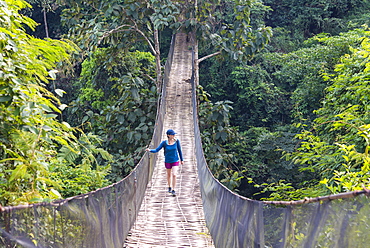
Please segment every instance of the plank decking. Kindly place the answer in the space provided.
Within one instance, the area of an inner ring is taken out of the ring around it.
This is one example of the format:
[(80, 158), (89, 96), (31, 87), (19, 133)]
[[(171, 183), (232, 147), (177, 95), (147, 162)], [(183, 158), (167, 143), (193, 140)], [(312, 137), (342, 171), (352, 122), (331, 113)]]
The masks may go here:
[[(175, 198), (167, 192), (167, 184), (164, 163), (163, 151), (159, 152), (156, 166), (153, 173), (153, 177), (148, 185), (143, 203), (139, 212), (137, 220), (128, 237), (126, 242), (125, 247), (138, 247), (142, 248), (149, 247), (213, 247), (212, 240), (205, 225), (198, 179), (194, 145), (194, 133), (191, 98), (191, 83), (190, 85), (192, 57), (186, 38), (186, 34), (177, 34), (171, 71), (167, 87), (166, 110), (166, 115), (164, 119), (164, 131), (168, 129), (173, 129), (178, 133), (176, 136), (181, 142), (185, 163), (179, 169), (176, 190), (177, 195)], [(166, 139), (165, 132), (162, 139)]]

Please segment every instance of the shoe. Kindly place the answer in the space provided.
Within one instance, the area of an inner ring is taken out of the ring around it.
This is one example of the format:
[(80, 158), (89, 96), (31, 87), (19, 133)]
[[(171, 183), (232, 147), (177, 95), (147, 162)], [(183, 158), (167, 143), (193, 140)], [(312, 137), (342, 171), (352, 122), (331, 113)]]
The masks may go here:
[(175, 190), (172, 190), (171, 192), (173, 196), (176, 196)]
[(171, 193), (172, 193), (172, 191), (171, 187), (168, 187), (168, 192)]

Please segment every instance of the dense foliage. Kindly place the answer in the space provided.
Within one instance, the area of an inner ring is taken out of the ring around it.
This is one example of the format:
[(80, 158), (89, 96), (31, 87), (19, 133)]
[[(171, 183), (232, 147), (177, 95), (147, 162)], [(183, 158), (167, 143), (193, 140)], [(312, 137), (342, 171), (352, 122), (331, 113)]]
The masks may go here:
[[(208, 70), (207, 77), (200, 81), (216, 100), (227, 99), (232, 101), (233, 111), (229, 111), (230, 125), (239, 130), (238, 138), (230, 140), (224, 147), (224, 154), (219, 157), (235, 157), (233, 164), (242, 172), (243, 179), (238, 189), (241, 193), (249, 197), (272, 197), (269, 199), (296, 199), (361, 188), (361, 183), (367, 186), (367, 147), (366, 128), (368, 124), (368, 117), (362, 117), (367, 93), (366, 77), (361, 75), (360, 69), (367, 70), (355, 64), (366, 65), (366, 54), (365, 50), (368, 33), (367, 28), (350, 31), (336, 36), (321, 34), (305, 41), (302, 48), (285, 54), (265, 52), (244, 66), (230, 64), (230, 68), (223, 62), (205, 66), (202, 70)], [(345, 90), (343, 85), (339, 86), (332, 78), (342, 81), (344, 76), (356, 79), (360, 83), (354, 84), (354, 79), (347, 79), (355, 90)], [(357, 166), (347, 166), (348, 158), (357, 160)], [(359, 119), (359, 123), (353, 124), (348, 118)], [(360, 57), (353, 52), (365, 55)], [(356, 96), (360, 91), (363, 97)], [(344, 75), (337, 75), (342, 70)], [(344, 108), (350, 112), (343, 113)], [(258, 187), (253, 189), (251, 183)], [(218, 69), (227, 67), (225, 71)], [(300, 131), (303, 126), (305, 131)], [(259, 192), (256, 196), (252, 195)]]
[(303, 170), (313, 170), (320, 173), (322, 179), (321, 183), (325, 185), (333, 193), (348, 191), (358, 190), (369, 186), (370, 159), (369, 156), (370, 141), (369, 130), (369, 113), (369, 55), (370, 51), (369, 34), (369, 30), (358, 40), (362, 43), (355, 48), (352, 48), (350, 53), (342, 57), (341, 62), (336, 65), (334, 73), (324, 75), (325, 79), (329, 81), (330, 85), (326, 90), (326, 95), (322, 102), (322, 106), (316, 112), (318, 116), (310, 130), (304, 129), (298, 136), (303, 141), (297, 151), (291, 154), (293, 161), (304, 165)]
[(28, 6), (26, 2), (20, 1), (0, 1), (0, 45), (1, 49), (0, 60), (1, 67), (0, 78), (0, 163), (0, 201), (1, 205), (16, 204), (22, 204), (69, 196), (79, 192), (71, 192), (70, 185), (60, 177), (54, 178), (55, 173), (64, 171), (67, 166), (71, 176), (68, 178), (75, 188), (85, 184), (86, 189), (91, 190), (106, 184), (105, 177), (107, 170), (96, 163), (95, 154), (99, 154), (105, 159), (110, 159), (109, 154), (101, 148), (97, 147), (99, 140), (96, 136), (84, 134), (77, 129), (73, 128), (66, 122), (59, 121), (58, 117), (66, 106), (61, 103), (56, 95), (63, 95), (63, 90), (56, 89), (55, 94), (47, 90), (46, 85), (49, 81), (56, 78), (56, 65), (60, 62), (66, 62), (69, 55), (67, 51), (73, 52), (77, 50), (71, 42), (47, 39), (43, 40), (32, 37), (25, 32), (23, 24), (32, 29), (36, 26), (36, 22), (18, 13), (23, 8)]
[(70, 107), (66, 115), (66, 119), (75, 126), (80, 126), (86, 132), (92, 132), (101, 138), (103, 147), (113, 156), (109, 178), (114, 182), (118, 181), (128, 174), (137, 163), (143, 154), (143, 149), (150, 141), (156, 115), (157, 99), (156, 89), (152, 82), (155, 75), (155, 67), (154, 58), (150, 53), (137, 51), (131, 52), (118, 51), (114, 53), (108, 48), (99, 48), (87, 59), (82, 64), (82, 70), (78, 81), (74, 82), (74, 100), (69, 103)]

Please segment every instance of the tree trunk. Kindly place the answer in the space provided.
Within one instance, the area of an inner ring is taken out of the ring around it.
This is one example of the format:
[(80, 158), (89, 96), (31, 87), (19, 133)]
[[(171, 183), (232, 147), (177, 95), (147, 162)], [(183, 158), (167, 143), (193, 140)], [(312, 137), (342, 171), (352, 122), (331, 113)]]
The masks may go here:
[(162, 82), (162, 70), (160, 58), (160, 45), (159, 41), (158, 30), (154, 30), (154, 43), (155, 51), (156, 67), (156, 71), (157, 77), (156, 81), (157, 91), (159, 93), (161, 92)]
[(46, 38), (49, 38), (49, 34), (47, 20), (47, 14), (45, 8), (43, 8), (43, 15), (44, 19), (45, 31)]
[(196, 33), (194, 30), (191, 34), (193, 41), (194, 60), (194, 73), (195, 79), (194, 77), (195, 82), (195, 86), (198, 87), (199, 83), (199, 69), (198, 48), (198, 44), (197, 40)]

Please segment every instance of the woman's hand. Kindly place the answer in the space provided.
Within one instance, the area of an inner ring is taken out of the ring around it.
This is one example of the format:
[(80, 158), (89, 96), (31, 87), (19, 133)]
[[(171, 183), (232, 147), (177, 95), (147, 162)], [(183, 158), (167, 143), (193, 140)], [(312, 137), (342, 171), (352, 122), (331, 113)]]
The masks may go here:
[(181, 161), (181, 165), (184, 165), (184, 161)]
[(150, 151), (150, 149), (148, 148), (146, 148), (145, 151)]

